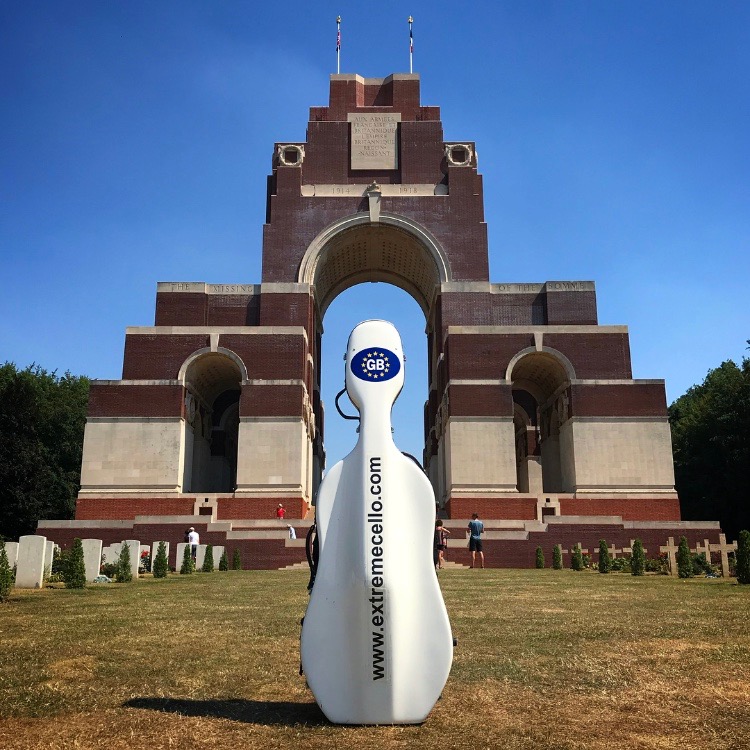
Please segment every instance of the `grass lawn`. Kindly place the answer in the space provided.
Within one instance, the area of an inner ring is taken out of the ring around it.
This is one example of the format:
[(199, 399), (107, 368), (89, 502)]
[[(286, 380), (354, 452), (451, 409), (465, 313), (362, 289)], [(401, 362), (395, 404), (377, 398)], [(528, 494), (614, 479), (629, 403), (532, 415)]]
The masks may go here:
[(305, 572), (227, 572), (98, 586), (82, 590), (15, 591), (9, 603), (0, 606), (0, 748), (99, 748), (135, 750), (165, 748), (399, 748), (610, 749), (651, 748), (750, 749), (750, 588), (719, 580), (576, 573), (569, 571), (445, 570), (440, 579), (458, 645), (451, 675), (441, 700), (422, 727), (341, 727), (327, 724), (299, 674), (299, 622), (307, 602)]

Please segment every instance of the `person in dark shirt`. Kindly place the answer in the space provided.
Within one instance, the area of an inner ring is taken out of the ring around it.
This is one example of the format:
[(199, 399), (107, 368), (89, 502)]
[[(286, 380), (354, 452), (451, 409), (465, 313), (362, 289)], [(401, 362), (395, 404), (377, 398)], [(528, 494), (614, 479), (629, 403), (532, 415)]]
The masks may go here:
[(484, 532), (484, 524), (479, 518), (478, 514), (474, 513), (471, 520), (468, 525), (470, 531), (469, 548), (471, 552), (471, 557), (472, 561), (471, 568), (476, 568), (476, 554), (479, 553), (479, 557), (480, 563), (479, 567), (484, 568), (484, 559), (482, 541), (481, 536)]

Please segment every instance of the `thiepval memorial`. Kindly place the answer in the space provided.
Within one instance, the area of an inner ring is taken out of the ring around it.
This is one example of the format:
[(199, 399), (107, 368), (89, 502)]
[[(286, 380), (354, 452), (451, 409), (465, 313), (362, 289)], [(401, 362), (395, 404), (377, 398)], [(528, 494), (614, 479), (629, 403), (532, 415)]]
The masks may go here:
[[(157, 283), (154, 326), (127, 328), (121, 380), (92, 383), (75, 521), (40, 521), (38, 533), (67, 547), (75, 536), (96, 537), (109, 545), (129, 538), (170, 540), (172, 566), (186, 526), (195, 526), (203, 542), (240, 550), (245, 567), (278, 568), (304, 559), (304, 530), (312, 522), (317, 491), (325, 465), (324, 407), (320, 397), (321, 340), (326, 310), (338, 293), (362, 281), (388, 282), (410, 293), (424, 312), (429, 366), (423, 408), (424, 444), (422, 463), (453, 539), (461, 538), (474, 511), (485, 521), (485, 557), (488, 566), (533, 566), (535, 548), (561, 544), (566, 566), (576, 543), (593, 552), (604, 537), (618, 554), (640, 538), (652, 558), (670, 539), (686, 535), (691, 545), (720, 538), (718, 523), (681, 521), (674, 476), (664, 381), (633, 379), (627, 326), (598, 324), (595, 283), (588, 280), (490, 281), (482, 182), (474, 142), (445, 140), (438, 107), (421, 105), (419, 74), (394, 74), (382, 79), (332, 74), (329, 105), (311, 107), (306, 142), (274, 144), (268, 187), (260, 283)], [(301, 538), (292, 540), (274, 516), (280, 502)]]

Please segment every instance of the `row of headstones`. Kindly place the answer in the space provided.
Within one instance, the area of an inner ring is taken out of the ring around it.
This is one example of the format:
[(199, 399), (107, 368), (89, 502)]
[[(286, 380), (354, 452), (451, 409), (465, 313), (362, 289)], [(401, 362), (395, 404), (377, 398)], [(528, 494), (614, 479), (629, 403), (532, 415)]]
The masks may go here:
[[(716, 553), (720, 555), (722, 573), (722, 577), (730, 577), (730, 570), (728, 554), (732, 552), (736, 552), (738, 547), (737, 542), (727, 543), (725, 534), (719, 534), (719, 543), (711, 543), (705, 538), (702, 545), (699, 541), (695, 547), (690, 549), (691, 553), (699, 554), (704, 553), (707, 561), (711, 562), (711, 554)], [(659, 552), (668, 554), (670, 575), (677, 575), (677, 553), (679, 545), (675, 544), (674, 537), (669, 537), (666, 545), (660, 546)], [(632, 554), (632, 549), (635, 540), (631, 540), (629, 547), (618, 548), (614, 545), (608, 547), (611, 558), (615, 559), (620, 553)], [(582, 554), (587, 554), (590, 552), (579, 543), (573, 547), (581, 547)], [(568, 554), (569, 550), (560, 548), (563, 554)], [(644, 548), (644, 554), (648, 554), (648, 550)]]
[[(41, 589), (45, 577), (50, 576), (55, 550), (59, 546), (40, 535), (28, 535), (19, 537), (19, 542), (6, 542), (5, 547), (10, 567), (16, 566), (15, 588)], [(143, 545), (137, 540), (129, 540), (103, 547), (102, 541), (97, 539), (82, 539), (86, 577), (87, 581), (92, 582), (99, 576), (102, 562), (116, 563), (124, 545), (129, 546), (132, 576), (137, 579), (141, 558), (144, 552), (148, 554), (152, 563), (161, 542), (154, 542), (152, 546)], [(199, 570), (203, 565), (208, 545), (202, 544), (197, 547), (196, 566)], [(186, 543), (178, 543), (176, 557), (178, 569), (183, 558)], [(214, 562), (216, 566), (224, 551), (224, 546), (213, 546)], [(167, 556), (169, 555), (170, 542), (164, 542)]]

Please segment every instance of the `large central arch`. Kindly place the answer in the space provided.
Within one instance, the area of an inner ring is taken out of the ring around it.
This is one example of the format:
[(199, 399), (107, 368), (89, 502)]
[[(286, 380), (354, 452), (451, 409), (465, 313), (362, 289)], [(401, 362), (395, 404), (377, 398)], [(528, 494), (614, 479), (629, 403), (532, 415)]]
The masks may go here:
[(365, 281), (381, 281), (390, 283), (403, 289), (415, 299), (427, 318), (436, 292), (441, 284), (451, 280), (450, 266), (446, 255), (439, 243), (423, 226), (406, 217), (386, 213), (380, 214), (379, 222), (373, 222), (368, 214), (360, 213), (339, 219), (321, 231), (309, 246), (300, 265), (298, 281), (312, 286), (321, 318), (334, 298), (345, 289)]

